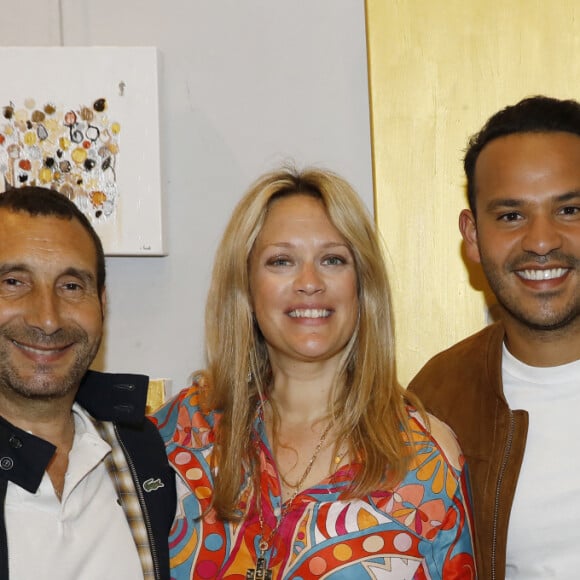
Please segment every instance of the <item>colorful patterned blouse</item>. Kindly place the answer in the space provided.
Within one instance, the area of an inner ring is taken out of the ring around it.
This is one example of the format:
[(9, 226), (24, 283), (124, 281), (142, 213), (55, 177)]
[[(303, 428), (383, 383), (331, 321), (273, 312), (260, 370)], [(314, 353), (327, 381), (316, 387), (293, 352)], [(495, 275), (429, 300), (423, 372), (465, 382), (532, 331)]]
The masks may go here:
[[(410, 411), (409, 421), (417, 454), (406, 477), (394, 491), (377, 491), (362, 499), (344, 499), (344, 491), (357, 465), (343, 466), (331, 477), (297, 495), (289, 507), (282, 504), (276, 467), (260, 415), (256, 418), (255, 431), (261, 462), (261, 494), (264, 533), (267, 538), (282, 513), (283, 517), (271, 540), (272, 547), (265, 554), (266, 565), (272, 572), (272, 579), (308, 580), (313, 579), (343, 580), (374, 579), (475, 579), (470, 513), (467, 503), (467, 484), (463, 460), (454, 438), (444, 425), (432, 418), (431, 432), (440, 432), (442, 436), (438, 442), (426, 430), (416, 415)], [(246, 509), (246, 516), (241, 523), (225, 523), (216, 519), (211, 511), (201, 518), (210, 503), (212, 488), (212, 473), (208, 464), (213, 448), (214, 430), (219, 419), (219, 413), (204, 414), (199, 407), (198, 388), (194, 384), (156, 413), (155, 419), (166, 443), (168, 456), (178, 475), (178, 510), (169, 541), (173, 579), (253, 579), (258, 555), (261, 530), (255, 497), (248, 482), (244, 485), (242, 509)]]

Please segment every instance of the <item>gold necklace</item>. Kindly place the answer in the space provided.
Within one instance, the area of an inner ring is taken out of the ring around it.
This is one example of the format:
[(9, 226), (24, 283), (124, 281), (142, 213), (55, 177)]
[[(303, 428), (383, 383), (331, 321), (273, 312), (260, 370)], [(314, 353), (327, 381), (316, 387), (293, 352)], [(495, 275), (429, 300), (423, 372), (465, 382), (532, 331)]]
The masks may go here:
[(291, 484), (279, 471), (279, 476), (282, 482), (288, 487), (294, 490), (292, 496), (288, 499), (289, 504), (294, 499), (312, 470), (313, 465), (323, 447), (324, 443), (332, 425), (330, 422), (323, 432), (315, 449), (303, 473), (299, 479), (295, 484)]
[(283, 520), (290, 510), (295, 499), (300, 492), (305, 481), (309, 475), (318, 456), (323, 447), (332, 426), (332, 422), (329, 423), (321, 435), (313, 453), (304, 471), (295, 486), (288, 486), (295, 488), (289, 499), (286, 501), (275, 526), (271, 531), (267, 538), (264, 535), (264, 520), (261, 502), (261, 490), (258, 490), (257, 499), (260, 530), (260, 538), (258, 546), (260, 552), (257, 558), (256, 568), (248, 569), (246, 573), (246, 580), (270, 580), (272, 577), (272, 570), (267, 567), (265, 553), (270, 549), (272, 540), (279, 528)]

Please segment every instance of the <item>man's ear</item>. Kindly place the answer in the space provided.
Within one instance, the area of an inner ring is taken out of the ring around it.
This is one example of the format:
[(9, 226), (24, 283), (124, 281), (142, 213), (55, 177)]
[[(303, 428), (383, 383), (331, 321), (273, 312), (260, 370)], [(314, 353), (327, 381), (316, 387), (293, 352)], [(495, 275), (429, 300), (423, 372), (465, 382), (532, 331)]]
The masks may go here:
[(106, 297), (106, 288), (103, 288), (100, 298), (102, 317), (104, 321), (105, 316), (107, 300)]
[(478, 243), (476, 219), (471, 210), (465, 209), (461, 211), (459, 218), (459, 228), (465, 244), (466, 254), (469, 259), (477, 263), (481, 262)]

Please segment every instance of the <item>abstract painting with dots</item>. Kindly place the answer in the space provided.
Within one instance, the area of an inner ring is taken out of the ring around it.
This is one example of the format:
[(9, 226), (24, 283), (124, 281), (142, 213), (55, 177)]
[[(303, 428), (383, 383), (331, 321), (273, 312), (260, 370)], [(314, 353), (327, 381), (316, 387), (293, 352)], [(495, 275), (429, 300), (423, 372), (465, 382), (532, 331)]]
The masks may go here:
[(114, 214), (119, 193), (116, 178), (117, 157), (120, 150), (121, 124), (111, 115), (106, 98), (100, 97), (74, 108), (53, 102), (37, 102), (32, 96), (21, 102), (0, 103), (0, 173), (4, 181), (4, 189), (15, 188), (26, 185), (37, 185), (57, 190), (75, 202), (80, 209), (93, 220), (107, 220)]
[(0, 192), (29, 185), (50, 188), (71, 199), (93, 224), (102, 241), (106, 256), (166, 256), (162, 205), (158, 67), (158, 50), (154, 47), (0, 47), (0, 68), (2, 75), (0, 86)]

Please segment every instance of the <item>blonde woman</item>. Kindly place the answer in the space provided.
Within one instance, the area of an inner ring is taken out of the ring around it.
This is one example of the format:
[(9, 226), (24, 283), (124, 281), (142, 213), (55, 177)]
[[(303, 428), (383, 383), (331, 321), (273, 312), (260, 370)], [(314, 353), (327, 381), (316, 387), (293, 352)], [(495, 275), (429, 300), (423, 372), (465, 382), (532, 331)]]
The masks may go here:
[(387, 275), (375, 229), (359, 197), (345, 181), (329, 171), (278, 171), (259, 178), (236, 207), (217, 252), (206, 314), (207, 370), (196, 374), (193, 385), (171, 401), (155, 416), (176, 473), (181, 501), (170, 539), (173, 579), (190, 578), (333, 578), (475, 578), (464, 462), (454, 436), (445, 425), (423, 413), (419, 402), (400, 387), (396, 378), (390, 297)]

